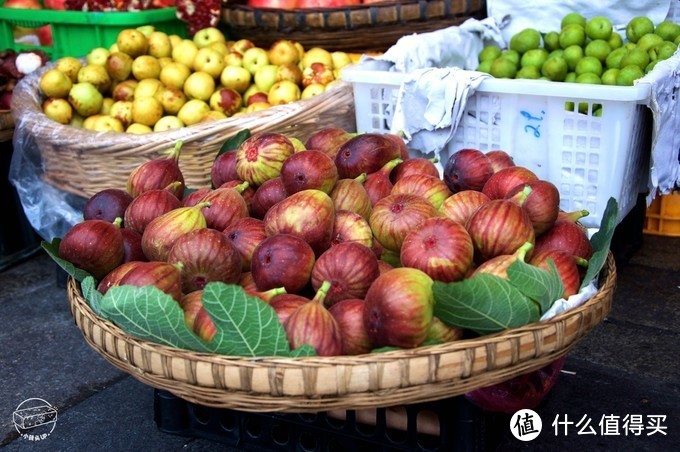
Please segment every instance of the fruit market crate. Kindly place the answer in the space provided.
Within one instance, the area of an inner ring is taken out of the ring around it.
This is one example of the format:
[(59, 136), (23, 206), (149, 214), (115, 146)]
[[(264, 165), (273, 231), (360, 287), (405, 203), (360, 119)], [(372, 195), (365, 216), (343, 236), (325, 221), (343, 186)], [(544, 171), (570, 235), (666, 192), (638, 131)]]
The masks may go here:
[(144, 134), (142, 139), (136, 134), (110, 132), (97, 132), (65, 125), (49, 120), (42, 111), (39, 81), (43, 73), (55, 66), (51, 62), (23, 78), (14, 89), (12, 112), (16, 125), (15, 133), (31, 143), (27, 157), (41, 162), (42, 180), (65, 192), (88, 198), (99, 191), (109, 188), (125, 189), (129, 173), (143, 162), (164, 156), (167, 151), (182, 141), (179, 164), (187, 186), (194, 189), (211, 187), (210, 168), (222, 145), (228, 138), (245, 129), (253, 133), (266, 131), (283, 133), (304, 141), (315, 132), (324, 127), (340, 127), (352, 133), (355, 129), (354, 99), (351, 85), (341, 81), (328, 88), (325, 92), (310, 98), (243, 115), (193, 125), (167, 131)]
[(493, 385), (544, 367), (568, 353), (577, 343), (603, 320), (610, 311), (616, 282), (616, 269), (613, 256), (610, 252), (600, 274), (598, 292), (580, 306), (569, 309), (549, 319), (479, 337), (432, 345), (352, 356), (276, 357), (245, 357), (196, 352), (164, 345), (133, 337), (111, 322), (100, 317), (91, 309), (76, 280), (70, 277), (67, 289), (72, 316), (88, 344), (113, 365), (154, 388), (167, 391), (189, 402), (205, 406), (249, 412), (286, 412), (293, 413), (382, 408), (435, 401), (462, 395), (472, 390)]
[(645, 225), (643, 231), (645, 234), (658, 235), (672, 237), (680, 237), (680, 192), (674, 192), (666, 195), (657, 196), (647, 209), (645, 219)]
[[(609, 86), (530, 80), (485, 79), (469, 99), (457, 129), (447, 146), (438, 152), (440, 161), (445, 163), (451, 154), (463, 148), (473, 148), (486, 152), (499, 149), (509, 152), (517, 165), (531, 169), (538, 177), (556, 184), (561, 196), (560, 207), (566, 211), (587, 210), (590, 214), (579, 221), (589, 228), (599, 228), (608, 199), (614, 196), (620, 207), (617, 223), (621, 221), (637, 202), (638, 193), (646, 189), (648, 161), (651, 150), (652, 114), (646, 104), (650, 97), (651, 86), (642, 84), (630, 87)], [(358, 132), (389, 133), (400, 86), (406, 74), (379, 70), (378, 61), (368, 61), (343, 71), (343, 80), (352, 83), (356, 102), (356, 119)]]
[(330, 50), (353, 52), (384, 52), (401, 37), (413, 33), (427, 32), (459, 24), (470, 18), (486, 18), (486, 2), (482, 0), (397, 0), (361, 5), (325, 8), (284, 9), (274, 8), (258, 8), (245, 5), (243, 1), (230, 1), (223, 4), (221, 19), (232, 39), (248, 38), (260, 46), (268, 46), (276, 40), (285, 39), (299, 41), (305, 48), (318, 46)]
[[(0, 0), (0, 42), (6, 43), (6, 47), (16, 51), (42, 49), (53, 59), (69, 56), (85, 56), (93, 47), (108, 47), (115, 43), (118, 33), (127, 28), (133, 28), (146, 25), (153, 25), (157, 30), (183, 37), (187, 35), (186, 24), (176, 18), (176, 7), (130, 12), (95, 12), (19, 9), (1, 8), (5, 1)], [(18, 43), (13, 39), (13, 26), (35, 28), (50, 24), (52, 30), (53, 46), (38, 46)]]

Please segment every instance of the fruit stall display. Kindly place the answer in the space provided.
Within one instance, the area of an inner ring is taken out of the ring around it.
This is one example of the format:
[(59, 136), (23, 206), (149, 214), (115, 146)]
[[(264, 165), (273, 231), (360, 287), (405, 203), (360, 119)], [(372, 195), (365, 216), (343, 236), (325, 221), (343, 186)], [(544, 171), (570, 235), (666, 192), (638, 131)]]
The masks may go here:
[[(73, 315), (89, 343), (109, 361), (144, 382), (194, 402), (249, 411), (317, 411), (335, 408), (358, 409), (447, 398), (539, 369), (561, 357), (609, 312), (616, 274), (609, 249), (617, 207), (612, 199), (600, 230), (591, 240), (578, 220), (585, 212), (561, 212), (557, 187), (514, 163), (506, 152), (460, 151), (449, 158), (443, 179), (430, 159), (410, 157), (402, 138), (393, 134), (354, 133), (335, 127), (323, 127), (302, 142), (280, 133), (242, 131), (228, 140), (210, 169), (211, 188), (193, 190), (187, 185), (177, 161), (183, 146), (178, 142), (167, 157), (144, 162), (129, 173), (125, 190), (110, 188), (92, 195), (83, 208), (83, 220), (43, 248), (71, 275), (68, 288)], [(549, 319), (556, 299), (580, 300), (568, 310)], [(600, 273), (599, 290), (593, 281)]]

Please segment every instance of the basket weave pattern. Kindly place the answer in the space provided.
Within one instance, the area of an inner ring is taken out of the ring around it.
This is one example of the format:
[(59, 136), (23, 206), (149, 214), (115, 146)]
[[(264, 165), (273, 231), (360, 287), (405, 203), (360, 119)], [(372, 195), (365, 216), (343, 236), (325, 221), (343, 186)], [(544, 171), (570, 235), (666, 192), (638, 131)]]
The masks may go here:
[(352, 52), (385, 51), (401, 37), (409, 34), (427, 32), (459, 24), (472, 17), (480, 19), (486, 16), (486, 2), (482, 0), (403, 0), (389, 3), (332, 8), (286, 9), (266, 8), (255, 8), (240, 4), (227, 3), (223, 6), (221, 20), (226, 25), (228, 33), (232, 39), (249, 39), (261, 47), (269, 47), (275, 40), (286, 39), (298, 41), (305, 47), (319, 46), (331, 51), (336, 50)]
[(547, 321), (535, 323), (484, 337), (410, 349), (355, 356), (288, 358), (248, 358), (201, 353), (174, 348), (131, 337), (115, 325), (96, 316), (82, 296), (75, 280), (70, 279), (67, 290), (74, 319), (88, 343), (113, 365), (152, 387), (166, 390), (184, 399), (201, 405), (257, 412), (315, 412), (336, 409), (355, 409), (385, 407), (447, 398), (479, 388), (499, 383), (515, 376), (541, 368), (565, 354), (610, 312), (616, 280), (614, 257), (610, 253), (600, 277), (600, 291), (583, 305), (565, 312)]
[(108, 188), (125, 189), (127, 179), (131, 171), (143, 162), (164, 156), (163, 152), (173, 147), (178, 140), (183, 141), (179, 162), (187, 187), (194, 189), (210, 187), (210, 168), (221, 146), (226, 139), (244, 129), (248, 129), (253, 133), (266, 131), (282, 133), (305, 141), (311, 134), (324, 127), (339, 127), (351, 132), (355, 132), (354, 100), (351, 85), (340, 81), (324, 93), (304, 100), (222, 120), (201, 123), (179, 129), (140, 135), (110, 132), (96, 132), (61, 124), (51, 120), (42, 112), (38, 85), (41, 75), (54, 65), (50, 64), (24, 77), (14, 90), (12, 114), (18, 127), (33, 138), (40, 151), (44, 170), (43, 178), (50, 184), (64, 191), (88, 198), (99, 191)]

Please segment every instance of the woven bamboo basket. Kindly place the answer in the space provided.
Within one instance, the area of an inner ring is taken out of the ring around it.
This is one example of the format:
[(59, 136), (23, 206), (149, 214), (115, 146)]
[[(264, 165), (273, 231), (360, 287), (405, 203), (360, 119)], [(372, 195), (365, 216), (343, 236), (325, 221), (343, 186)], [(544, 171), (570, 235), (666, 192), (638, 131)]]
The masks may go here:
[(401, 37), (409, 34), (428, 32), (460, 24), (470, 18), (486, 18), (486, 2), (482, 0), (405, 0), (363, 5), (329, 8), (284, 9), (268, 8), (255, 8), (231, 0), (223, 5), (221, 19), (231, 39), (249, 39), (261, 47), (269, 47), (275, 40), (284, 39), (299, 41), (305, 48), (317, 46), (330, 50), (352, 52), (385, 51)]
[(323, 93), (307, 99), (235, 117), (197, 124), (179, 129), (140, 135), (111, 132), (96, 132), (61, 124), (51, 120), (42, 112), (38, 85), (41, 75), (54, 65), (49, 64), (23, 78), (14, 89), (12, 114), (18, 130), (28, 135), (39, 149), (44, 171), (42, 178), (58, 189), (87, 198), (101, 190), (109, 188), (125, 189), (127, 179), (131, 171), (143, 162), (160, 157), (179, 140), (183, 141), (179, 162), (187, 187), (196, 189), (210, 186), (210, 168), (221, 146), (226, 139), (244, 129), (248, 129), (253, 133), (264, 131), (277, 132), (305, 141), (310, 135), (321, 128), (333, 126), (352, 132), (356, 130), (352, 84), (340, 81), (336, 82)]
[(287, 358), (276, 357), (248, 358), (201, 353), (174, 348), (131, 337), (115, 325), (98, 317), (83, 298), (75, 280), (70, 278), (67, 289), (73, 318), (88, 343), (113, 365), (154, 388), (166, 390), (184, 399), (201, 405), (255, 412), (315, 412), (339, 409), (364, 409), (403, 405), (452, 397), (476, 389), (499, 383), (518, 375), (542, 368), (567, 353), (610, 312), (616, 281), (616, 270), (613, 256), (610, 252), (606, 264), (600, 275), (599, 291), (582, 305), (562, 313), (548, 320), (478, 338), (410, 349), (354, 356)]
[(0, 142), (8, 141), (12, 139), (14, 131), (14, 122), (10, 110), (0, 110)]

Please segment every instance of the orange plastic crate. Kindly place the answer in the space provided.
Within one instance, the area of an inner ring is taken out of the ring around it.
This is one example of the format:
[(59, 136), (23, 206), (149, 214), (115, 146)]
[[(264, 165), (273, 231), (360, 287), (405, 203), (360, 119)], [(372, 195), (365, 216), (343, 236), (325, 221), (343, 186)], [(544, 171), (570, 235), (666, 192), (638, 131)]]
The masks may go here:
[(676, 237), (680, 237), (680, 192), (673, 192), (673, 193), (656, 197), (652, 203), (647, 209), (645, 222), (644, 233), (649, 234)]

